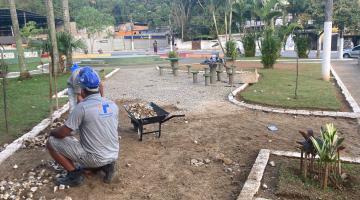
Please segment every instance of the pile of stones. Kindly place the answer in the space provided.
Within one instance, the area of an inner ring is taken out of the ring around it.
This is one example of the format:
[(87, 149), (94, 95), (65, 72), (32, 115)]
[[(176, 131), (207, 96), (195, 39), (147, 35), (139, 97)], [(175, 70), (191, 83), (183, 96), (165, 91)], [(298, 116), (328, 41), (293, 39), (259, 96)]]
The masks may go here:
[(133, 114), (136, 119), (146, 118), (151, 117), (153, 117), (157, 115), (153, 108), (148, 104), (136, 103), (137, 104), (132, 104), (128, 106), (128, 108), (129, 112)]

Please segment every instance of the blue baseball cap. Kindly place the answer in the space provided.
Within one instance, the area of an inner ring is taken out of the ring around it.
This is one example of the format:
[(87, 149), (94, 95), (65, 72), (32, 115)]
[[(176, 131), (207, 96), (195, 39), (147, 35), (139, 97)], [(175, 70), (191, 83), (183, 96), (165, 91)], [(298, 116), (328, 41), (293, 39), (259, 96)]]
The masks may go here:
[(88, 90), (86, 91), (94, 92), (98, 92), (99, 89), (100, 79), (97, 73), (90, 67), (86, 66), (86, 67), (81, 68), (78, 77), (79, 75), (79, 80), (81, 88)]
[(70, 69), (71, 72), (73, 72), (78, 69), (79, 69), (79, 67), (77, 63), (75, 63)]

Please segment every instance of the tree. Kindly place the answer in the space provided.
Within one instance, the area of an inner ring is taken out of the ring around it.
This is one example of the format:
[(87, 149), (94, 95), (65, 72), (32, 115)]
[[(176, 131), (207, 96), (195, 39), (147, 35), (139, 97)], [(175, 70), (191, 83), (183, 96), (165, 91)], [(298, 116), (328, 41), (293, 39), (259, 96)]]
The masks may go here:
[[(63, 62), (62, 57), (68, 55), (75, 50), (80, 49), (84, 50), (85, 48), (86, 50), (86, 44), (80, 39), (75, 39), (70, 33), (64, 32), (58, 32), (56, 35), (58, 48), (59, 56), (59, 60), (62, 62)], [(60, 67), (60, 71), (64, 71), (64, 67)], [(61, 66), (65, 66), (63, 65), (66, 63), (61, 63)]]
[[(46, 5), (47, 15), (47, 20), (49, 32), (49, 37), (51, 41), (52, 52), (51, 61), (52, 59), (51, 65), (52, 67), (49, 66), (49, 70), (50, 82), (52, 81), (52, 74), (54, 74), (54, 89), (56, 104), (56, 108), (57, 110), (59, 106), (57, 92), (57, 73), (59, 69), (59, 58), (57, 42), (56, 37), (55, 20), (54, 16), (53, 1), (51, 0), (47, 0), (45, 1)], [(51, 87), (52, 82), (49, 86)], [(53, 89), (49, 90), (52, 91), (52, 90)]]
[(330, 73), (331, 47), (332, 27), (333, 4), (333, 0), (326, 0), (325, 3), (325, 13), (324, 32), (324, 42), (323, 53), (322, 72), (322, 76), (324, 80), (329, 81), (330, 77)]
[(30, 77), (30, 73), (28, 71), (26, 67), (25, 62), (24, 50), (22, 46), (22, 41), (19, 29), (19, 25), (17, 15), (15, 0), (9, 0), (10, 9), (11, 17), (12, 24), (15, 37), (16, 41), (16, 45), (18, 56), (18, 61), (20, 73), (20, 79), (24, 79)]
[(96, 36), (99, 32), (104, 31), (108, 26), (113, 25), (114, 25), (114, 18), (108, 14), (104, 13), (102, 13), (94, 8), (92, 7), (83, 7), (79, 12), (77, 16), (76, 21), (78, 25), (79, 28), (83, 28), (86, 29), (87, 34), (91, 44), (91, 52), (93, 52), (94, 41)]
[[(69, 8), (69, 4), (68, 0), (62, 0), (63, 13), (64, 27), (65, 32), (71, 34), (70, 19)], [(72, 50), (70, 47), (70, 49), (65, 55), (67, 59), (66, 60), (66, 65), (67, 71), (70, 71), (70, 67), (71, 67), (73, 63), (72, 56)]]
[(32, 21), (28, 22), (25, 25), (20, 31), (21, 36), (26, 39), (26, 42), (29, 43), (30, 38), (36, 35), (37, 35), (42, 32), (42, 30), (41, 28), (37, 28), (37, 26), (36, 22)]
[(198, 2), (195, 0), (176, 0), (171, 4), (172, 10), (172, 14), (175, 24), (178, 29), (180, 29), (181, 35), (181, 39), (184, 40), (185, 36), (185, 28), (186, 30), (188, 24), (191, 19), (192, 13), (192, 9), (195, 5)]

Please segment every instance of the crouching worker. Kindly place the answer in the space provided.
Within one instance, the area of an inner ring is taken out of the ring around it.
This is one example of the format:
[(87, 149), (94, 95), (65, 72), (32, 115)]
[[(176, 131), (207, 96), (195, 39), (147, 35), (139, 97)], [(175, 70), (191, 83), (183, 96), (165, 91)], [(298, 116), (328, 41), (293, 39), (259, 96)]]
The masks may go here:
[[(118, 158), (119, 149), (118, 132), (118, 108), (115, 103), (100, 96), (99, 91), (99, 86), (100, 82), (99, 77), (93, 69), (89, 68), (84, 68), (79, 73), (79, 81), (81, 89), (81, 95), (83, 99), (74, 109), (63, 126), (51, 131), (50, 135), (47, 142), (47, 149), (54, 160), (61, 165), (68, 171), (67, 176), (56, 179), (56, 184), (61, 185), (78, 186), (82, 184), (84, 180), (82, 173), (82, 169), (92, 169), (96, 168), (101, 170), (105, 173), (104, 182), (110, 184), (115, 172), (115, 162)], [(73, 130), (79, 130), (80, 140), (77, 140), (72, 134), (77, 133)], [(81, 167), (76, 167), (74, 163), (78, 163)]]

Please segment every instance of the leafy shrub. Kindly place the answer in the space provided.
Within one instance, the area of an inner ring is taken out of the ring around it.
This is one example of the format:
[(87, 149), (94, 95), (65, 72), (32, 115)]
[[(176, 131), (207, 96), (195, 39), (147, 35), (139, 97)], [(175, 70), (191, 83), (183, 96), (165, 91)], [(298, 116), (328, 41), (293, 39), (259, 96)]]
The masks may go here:
[(273, 66), (278, 58), (279, 58), (280, 54), (279, 54), (281, 46), (281, 42), (279, 38), (274, 34), (273, 30), (269, 29), (264, 31), (264, 35), (261, 44), (261, 52), (262, 54), (261, 61), (265, 69), (266, 68), (273, 68)]
[(254, 57), (256, 52), (256, 38), (255, 34), (251, 33), (246, 33), (242, 39), (242, 41), (244, 48), (245, 53), (245, 57)]
[(172, 51), (168, 52), (168, 58), (178, 58), (178, 55), (176, 51)]
[(296, 51), (298, 55), (299, 58), (308, 58), (308, 55), (310, 51), (310, 43), (309, 39), (307, 35), (298, 35), (294, 37), (295, 47), (296, 45)]
[(231, 60), (236, 60), (237, 56), (238, 56), (237, 45), (235, 41), (231, 40), (227, 42), (226, 42), (225, 46), (226, 50), (225, 48), (226, 53), (226, 57), (233, 59)]

